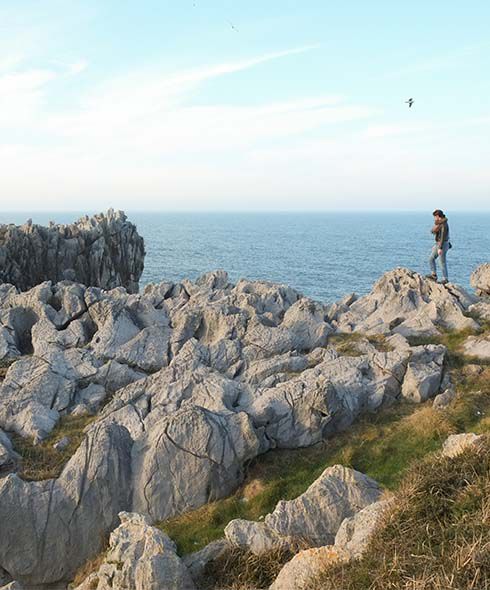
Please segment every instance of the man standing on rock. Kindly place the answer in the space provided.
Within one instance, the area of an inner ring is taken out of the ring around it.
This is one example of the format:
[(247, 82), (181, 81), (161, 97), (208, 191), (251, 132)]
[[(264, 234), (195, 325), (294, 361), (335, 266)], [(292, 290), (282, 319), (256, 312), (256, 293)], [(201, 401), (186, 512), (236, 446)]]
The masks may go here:
[(442, 210), (437, 209), (433, 212), (434, 220), (434, 225), (431, 230), (435, 237), (435, 245), (433, 246), (429, 261), (431, 270), (431, 274), (426, 276), (437, 281), (436, 260), (439, 256), (442, 270), (443, 279), (439, 282), (442, 284), (448, 284), (448, 274), (446, 256), (448, 251), (451, 247), (449, 240), (449, 230), (448, 221)]

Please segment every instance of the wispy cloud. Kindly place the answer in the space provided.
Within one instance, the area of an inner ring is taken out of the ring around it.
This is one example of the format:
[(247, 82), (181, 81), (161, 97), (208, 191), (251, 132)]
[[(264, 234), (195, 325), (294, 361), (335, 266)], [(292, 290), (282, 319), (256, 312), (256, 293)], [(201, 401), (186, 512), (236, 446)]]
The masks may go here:
[[(161, 192), (170, 186), (177, 195), (179, 181), (185, 187), (190, 180), (197, 187), (218, 172), (218, 162), (247, 159), (256, 149), (283, 149), (282, 144), (297, 140), (305, 134), (323, 132), (343, 123), (371, 118), (376, 112), (371, 107), (347, 103), (340, 95), (329, 95), (274, 101), (253, 105), (220, 104), (194, 105), (192, 99), (204, 82), (238, 73), (271, 62), (314, 50), (316, 46), (306, 46), (164, 74), (156, 66), (105, 80), (81, 94), (78, 103), (56, 109), (46, 108), (44, 102), (50, 91), (50, 85), (55, 79), (58, 86), (67, 76), (80, 74), (88, 68), (84, 61), (40, 71), (16, 72), (0, 80), (10, 91), (9, 124), (15, 122), (16, 130), (24, 129), (26, 138), (33, 132), (42, 138), (42, 149), (38, 149), (36, 143), (0, 140), (0, 153), (5, 167), (10, 170), (27, 169), (40, 187), (44, 178), (56, 178), (61, 187), (75, 183), (79, 191), (90, 181), (99, 187), (122, 184), (125, 190)], [(24, 112), (15, 111), (15, 102), (23, 104)], [(16, 183), (22, 185), (17, 174)]]
[[(197, 106), (189, 105), (189, 99), (203, 82), (256, 67), (264, 63), (313, 50), (317, 46), (305, 46), (266, 54), (245, 59), (180, 71), (167, 75), (162, 75), (157, 67), (135, 72), (122, 77), (106, 80), (97, 88), (92, 88), (88, 94), (81, 96), (78, 107), (54, 112), (44, 112), (37, 125), (38, 130), (55, 140), (67, 139), (76, 150), (92, 154), (108, 154), (114, 151), (129, 151), (152, 158), (170, 154), (216, 150), (226, 151), (237, 146), (246, 146), (255, 141), (277, 139), (305, 132), (326, 125), (368, 117), (374, 111), (364, 106), (343, 104), (340, 96), (324, 96), (275, 102), (252, 106), (221, 105)], [(82, 67), (69, 67), (69, 73), (80, 73), (87, 65), (81, 61)]]
[(391, 79), (403, 77), (415, 74), (419, 74), (435, 72), (443, 70), (461, 67), (467, 64), (468, 60), (479, 54), (484, 50), (488, 50), (490, 43), (481, 43), (466, 46), (427, 56), (420, 58), (415, 56), (411, 63), (405, 63), (395, 70), (390, 71), (380, 76), (378, 79)]

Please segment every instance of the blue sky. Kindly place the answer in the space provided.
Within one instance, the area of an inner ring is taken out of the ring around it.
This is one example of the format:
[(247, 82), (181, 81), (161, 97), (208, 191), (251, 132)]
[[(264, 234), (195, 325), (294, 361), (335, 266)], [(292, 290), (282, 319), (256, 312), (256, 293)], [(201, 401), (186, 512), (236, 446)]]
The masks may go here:
[[(490, 197), (490, 3), (482, 0), (456, 1), (290, 1), (141, 0), (137, 2), (108, 0), (0, 0), (0, 208), (4, 210), (117, 208), (173, 210), (418, 209), (440, 207), (451, 209), (489, 209)], [(416, 103), (410, 111), (404, 101), (413, 95)]]

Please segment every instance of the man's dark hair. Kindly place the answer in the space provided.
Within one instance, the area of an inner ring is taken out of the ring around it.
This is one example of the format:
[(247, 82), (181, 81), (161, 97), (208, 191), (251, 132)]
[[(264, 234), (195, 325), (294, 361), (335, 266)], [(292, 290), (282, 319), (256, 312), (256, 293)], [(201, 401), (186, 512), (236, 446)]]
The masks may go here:
[(442, 210), (438, 209), (437, 209), (433, 211), (433, 216), (444, 217), (444, 214)]

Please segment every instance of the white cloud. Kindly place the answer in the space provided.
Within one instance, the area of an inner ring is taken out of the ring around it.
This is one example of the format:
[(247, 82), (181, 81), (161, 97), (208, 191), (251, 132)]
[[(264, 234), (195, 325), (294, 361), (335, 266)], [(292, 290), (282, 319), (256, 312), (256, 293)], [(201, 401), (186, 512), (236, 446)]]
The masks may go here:
[[(14, 209), (24, 202), (29, 209), (38, 199), (44, 208), (102, 208), (112, 205), (128, 208), (286, 208), (360, 206), (358, 195), (370, 190), (374, 195), (368, 206), (378, 206), (396, 193), (416, 205), (413, 195), (449, 189), (451, 195), (460, 191), (465, 169), (468, 173), (465, 188), (477, 195), (490, 181), (490, 172), (474, 166), (464, 144), (447, 142), (448, 125), (431, 122), (383, 121), (381, 112), (368, 105), (352, 104), (338, 95), (317, 96), (252, 105), (215, 104), (197, 105), (191, 102), (203, 82), (236, 73), (312, 48), (300, 48), (168, 74), (154, 67), (105, 80), (80, 94), (79, 102), (54, 109), (49, 99), (65, 83), (72, 85), (74, 76), (85, 72), (84, 83), (89, 79), (88, 64), (82, 60), (41, 69), (19, 70), (18, 62), (0, 74), (0, 131), (1, 195), (8, 195)], [(484, 124), (486, 117), (453, 123), (464, 129)]]
[[(205, 106), (192, 106), (189, 101), (199, 84), (207, 80), (252, 68), (263, 63), (311, 50), (313, 46), (271, 53), (253, 58), (187, 70), (164, 76), (156, 69), (136, 72), (113, 80), (108, 80), (82, 97), (77, 108), (52, 112), (42, 107), (50, 81), (63, 73), (46, 70), (13, 74), (0, 80), (8, 91), (10, 102), (7, 109), (9, 124), (30, 124), (29, 133), (36, 132), (44, 138), (42, 149), (26, 146), (22, 165), (48, 171), (72, 169), (73, 179), (92, 170), (92, 176), (112, 178), (111, 162), (118, 161), (120, 168), (133, 169), (138, 164), (161, 165), (169, 161), (184, 163), (197, 156), (208, 163), (213, 153), (241, 158), (241, 151), (250, 149), (257, 143), (278, 141), (333, 124), (365, 118), (373, 114), (372, 110), (363, 106), (345, 105), (339, 96), (324, 96), (252, 106), (215, 105)], [(86, 62), (65, 70), (72, 73), (84, 71)], [(15, 104), (21, 104), (31, 119), (15, 110)], [(12, 167), (18, 157), (18, 149), (13, 150)], [(84, 173), (76, 169), (84, 165)]]

